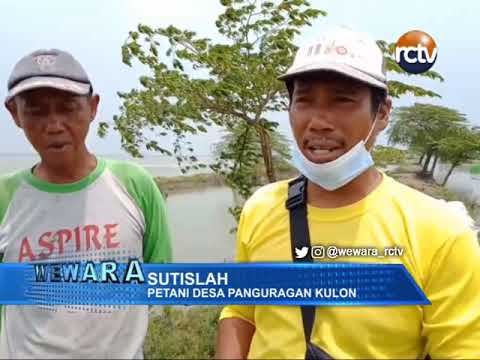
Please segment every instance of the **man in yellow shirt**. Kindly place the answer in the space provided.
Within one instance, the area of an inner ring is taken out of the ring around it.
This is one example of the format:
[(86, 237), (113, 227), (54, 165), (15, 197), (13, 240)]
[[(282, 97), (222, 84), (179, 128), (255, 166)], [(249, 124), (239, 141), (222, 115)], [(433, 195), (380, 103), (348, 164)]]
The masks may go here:
[[(375, 257), (339, 258), (328, 261), (378, 263), (402, 263), (428, 298), (432, 305), (388, 306), (316, 307), (311, 342), (325, 353), (325, 358), (351, 359), (420, 359), (429, 356), (433, 359), (471, 358), (480, 359), (480, 249), (474, 232), (464, 218), (449, 208), (447, 203), (433, 198), (399, 183), (375, 168), (370, 153), (377, 135), (387, 127), (392, 100), (387, 96), (387, 85), (382, 53), (373, 40), (363, 34), (343, 29), (323, 34), (320, 40), (299, 49), (293, 65), (281, 79), (285, 81), (290, 95), (290, 122), (294, 137), (294, 164), (306, 179), (307, 217), (311, 245), (335, 245), (341, 247), (376, 247), (380, 252), (387, 247), (397, 246), (403, 248), (403, 255), (395, 257)], [(226, 306), (221, 315), (217, 345), (217, 358), (306, 358), (307, 340), (302, 321), (302, 312), (299, 306), (237, 306)], [(280, 181), (260, 188), (245, 204), (238, 229), (236, 262), (292, 262), (289, 210), (285, 207), (289, 189), (289, 181)]]

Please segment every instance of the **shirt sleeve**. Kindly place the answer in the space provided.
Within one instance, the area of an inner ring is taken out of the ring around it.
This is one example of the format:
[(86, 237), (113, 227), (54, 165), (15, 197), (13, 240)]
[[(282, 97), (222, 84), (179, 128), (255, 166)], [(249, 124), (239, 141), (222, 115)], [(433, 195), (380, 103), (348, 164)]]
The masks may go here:
[(145, 220), (145, 229), (143, 243), (143, 252), (144, 262), (149, 263), (168, 263), (172, 261), (171, 238), (165, 201), (152, 175), (141, 166), (127, 162), (109, 161), (108, 167), (122, 184), (135, 201), (143, 213)]
[(2, 225), (4, 225), (5, 217), (8, 209), (13, 198), (15, 193), (20, 185), (22, 177), (22, 171), (12, 175), (5, 175), (0, 178), (0, 262), (2, 262), (4, 252), (7, 246), (7, 238), (6, 234), (2, 230)]
[[(224, 307), (220, 315), (220, 320), (228, 318), (239, 318), (248, 322), (255, 326), (254, 315), (255, 305), (230, 305), (225, 307)], [(246, 242), (247, 233), (246, 229), (247, 225), (245, 212), (242, 211), (237, 232), (236, 247), (235, 262), (240, 263), (249, 262), (248, 252), (245, 244)]]
[(435, 254), (430, 273), (424, 289), (427, 298), (431, 301), (431, 305), (424, 308), (423, 334), (427, 340), (426, 350), (432, 359), (473, 358), (480, 360), (480, 248), (476, 235), (473, 231), (467, 231), (444, 244)]
[(158, 187), (152, 178), (150, 178), (150, 183), (147, 190), (148, 205), (145, 210), (146, 226), (146, 230), (144, 238), (144, 261), (147, 263), (168, 263), (172, 261), (172, 255), (170, 229), (169, 228), (165, 201)]
[[(8, 175), (0, 177), (0, 263), (2, 263), (6, 247), (8, 246), (7, 240), (7, 236), (2, 230), (2, 225), (4, 225), (5, 216), (7, 212), (9, 206), (16, 191), (20, 185), (22, 177), (22, 172), (19, 172), (13, 175)], [(2, 320), (4, 308), (0, 304), (0, 333), (2, 326)]]

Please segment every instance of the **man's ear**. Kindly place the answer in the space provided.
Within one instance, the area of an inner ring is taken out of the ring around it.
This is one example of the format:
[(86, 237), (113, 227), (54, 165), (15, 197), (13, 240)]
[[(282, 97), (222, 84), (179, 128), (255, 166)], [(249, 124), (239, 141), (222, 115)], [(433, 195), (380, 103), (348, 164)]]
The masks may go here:
[(20, 128), (22, 128), (21, 123), (18, 116), (18, 110), (17, 105), (14, 99), (10, 99), (9, 101), (5, 102), (5, 106), (11, 115), (16, 125)]
[(391, 110), (392, 106), (392, 101), (391, 97), (388, 96), (385, 100), (385, 102), (381, 104), (378, 111), (376, 115), (376, 126), (377, 134), (384, 130), (388, 125)]
[(375, 117), (374, 121), (375, 121), (374, 129), (372, 130), (372, 134), (370, 138), (366, 143), (366, 147), (368, 150), (372, 150), (378, 136), (388, 125), (392, 104), (392, 99), (388, 96), (385, 101), (380, 105)]
[(91, 121), (92, 123), (95, 118), (97, 113), (98, 107), (100, 100), (100, 96), (97, 94), (93, 94), (90, 99), (90, 103), (91, 117)]

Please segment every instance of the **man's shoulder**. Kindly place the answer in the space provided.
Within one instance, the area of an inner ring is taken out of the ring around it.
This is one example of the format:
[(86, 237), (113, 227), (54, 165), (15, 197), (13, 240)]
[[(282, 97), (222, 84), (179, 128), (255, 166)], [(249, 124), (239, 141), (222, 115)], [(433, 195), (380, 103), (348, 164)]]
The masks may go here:
[(122, 183), (127, 187), (134, 186), (147, 186), (151, 185), (153, 177), (147, 170), (140, 165), (131, 161), (109, 159), (105, 159), (107, 169)]
[(18, 171), (8, 174), (0, 175), (0, 223), (2, 220), (5, 212), (8, 207), (21, 184), (24, 176), (24, 171)]
[(138, 176), (142, 176), (146, 177), (151, 178), (152, 176), (145, 168), (138, 164), (132, 161), (124, 160), (119, 160), (106, 158), (105, 160), (107, 168), (114, 171), (116, 173), (122, 173), (122, 175), (128, 175), (132, 177)]
[(159, 206), (164, 206), (164, 197), (151, 173), (144, 168), (142, 166), (130, 161), (126, 161), (106, 159), (106, 166), (115, 180), (135, 201), (142, 209), (144, 211), (149, 211), (153, 208)]
[(22, 171), (17, 171), (1, 175), (0, 176), (0, 197), (15, 192), (15, 191), (21, 183), (25, 173), (25, 170), (20, 170)]
[(256, 190), (252, 196), (245, 202), (244, 211), (247, 214), (254, 213), (258, 216), (263, 214), (266, 215), (279, 208), (279, 207), (287, 211), (285, 207), (285, 202), (288, 196), (288, 184), (292, 179), (278, 181), (265, 185)]
[(473, 226), (473, 221), (463, 203), (459, 201), (449, 201), (431, 196), (421, 191), (402, 183), (392, 178), (389, 178), (389, 193), (394, 204), (400, 208), (405, 214), (409, 214), (415, 220), (417, 224), (441, 229), (446, 228), (448, 232), (452, 231), (457, 232), (465, 231)]

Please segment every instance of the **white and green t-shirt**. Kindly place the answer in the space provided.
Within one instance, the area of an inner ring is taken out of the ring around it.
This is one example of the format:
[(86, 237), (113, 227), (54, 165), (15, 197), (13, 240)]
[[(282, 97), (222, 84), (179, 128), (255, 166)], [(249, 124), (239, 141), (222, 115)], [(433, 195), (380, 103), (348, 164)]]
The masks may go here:
[[(97, 261), (114, 259), (119, 262), (127, 262), (130, 257), (140, 258), (147, 263), (171, 262), (171, 247), (164, 200), (152, 177), (143, 168), (131, 163), (98, 159), (96, 169), (81, 181), (70, 184), (52, 184), (35, 177), (30, 169), (0, 178), (0, 255), (4, 262), (82, 261), (87, 260)], [(9, 305), (1, 308), (0, 358), (142, 358), (144, 341), (148, 323), (148, 306), (17, 306)]]

